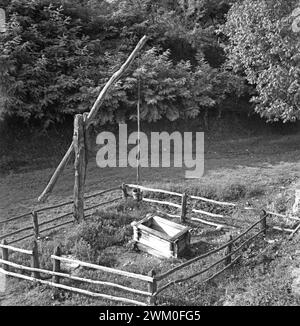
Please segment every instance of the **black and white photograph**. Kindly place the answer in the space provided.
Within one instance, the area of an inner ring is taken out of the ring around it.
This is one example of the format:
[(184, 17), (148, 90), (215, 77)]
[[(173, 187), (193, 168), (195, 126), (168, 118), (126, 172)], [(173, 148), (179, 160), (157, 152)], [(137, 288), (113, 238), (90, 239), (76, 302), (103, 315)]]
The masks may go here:
[(300, 306), (300, 0), (0, 0), (0, 315), (9, 307), (48, 307), (49, 318), (58, 318), (53, 307), (94, 307), (86, 323), (93, 325), (103, 321), (132, 326), (144, 321), (193, 322), (212, 325), (212, 318), (223, 317), (215, 309), (229, 312), (232, 307)]

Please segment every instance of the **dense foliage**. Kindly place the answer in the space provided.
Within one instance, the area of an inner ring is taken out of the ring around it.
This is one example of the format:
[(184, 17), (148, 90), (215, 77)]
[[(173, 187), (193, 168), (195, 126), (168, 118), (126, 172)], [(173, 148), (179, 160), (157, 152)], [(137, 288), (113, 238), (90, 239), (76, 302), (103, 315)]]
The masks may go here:
[[(251, 1), (211, 0), (154, 0), (64, 0), (1, 0), (0, 5), (7, 12), (7, 31), (0, 34), (0, 109), (3, 116), (16, 116), (28, 121), (35, 119), (41, 121), (45, 127), (54, 122), (63, 120), (66, 116), (89, 110), (104, 84), (126, 58), (140, 38), (146, 33), (149, 37), (148, 43), (125, 77), (116, 84), (100, 110), (99, 123), (122, 121), (135, 118), (138, 82), (141, 88), (142, 118), (148, 121), (156, 121), (162, 118), (173, 120), (178, 118), (195, 117), (202, 113), (224, 107), (224, 101), (229, 99), (236, 102), (240, 96), (247, 95), (249, 90), (245, 83), (245, 74), (249, 83), (255, 85), (258, 94), (255, 98), (258, 112), (270, 119), (290, 120), (298, 117), (294, 101), (298, 84), (293, 82), (293, 77), (287, 75), (289, 63), (287, 53), (280, 57), (278, 65), (269, 66), (268, 54), (263, 65), (268, 79), (281, 80), (281, 70), (275, 69), (279, 64), (285, 77), (284, 84), (266, 84), (266, 78), (255, 72), (258, 67), (256, 59), (265, 51), (264, 38), (255, 40), (253, 35), (246, 35), (248, 27), (255, 33), (255, 23), (264, 13), (263, 5), (256, 5), (251, 17)], [(278, 9), (278, 14), (265, 15), (265, 27), (269, 32), (265, 42), (274, 41), (282, 53), (287, 47), (293, 56), (292, 36), (288, 36), (289, 44), (280, 45), (283, 28), (288, 25), (284, 17), (292, 11), (287, 10), (283, 13)], [(278, 18), (282, 18), (282, 24), (278, 28), (278, 37), (271, 37)], [(284, 85), (279, 102), (274, 95)], [(229, 58), (228, 63), (223, 45), (229, 42), (227, 50)], [(249, 50), (247, 45), (252, 38), (256, 44)], [(248, 25), (243, 30), (240, 14)], [(217, 32), (221, 24), (225, 24), (222, 33)], [(292, 73), (297, 77), (298, 71), (296, 66)], [(229, 10), (228, 22), (225, 17)], [(237, 27), (238, 33), (233, 32)]]
[(300, 44), (300, 40), (299, 33), (293, 32), (292, 25), (295, 18), (291, 14), (300, 2), (296, 0), (287, 1), (283, 0), (265, 0), (261, 1), (249, 0), (243, 0), (232, 6), (228, 15), (228, 19), (223, 29), (230, 41), (227, 47), (229, 58), (228, 65), (233, 68), (235, 73), (244, 73), (249, 83), (255, 85), (257, 93), (252, 99), (256, 104), (256, 110), (264, 117), (270, 120), (274, 120), (293, 121), (300, 118), (300, 56), (299, 52)]

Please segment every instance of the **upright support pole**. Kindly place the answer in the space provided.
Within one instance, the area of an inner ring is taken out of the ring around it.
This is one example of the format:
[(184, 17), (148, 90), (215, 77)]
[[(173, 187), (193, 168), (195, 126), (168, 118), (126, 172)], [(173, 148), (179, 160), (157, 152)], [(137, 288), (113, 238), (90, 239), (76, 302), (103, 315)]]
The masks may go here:
[(148, 274), (149, 276), (153, 278), (153, 282), (149, 282), (148, 285), (148, 291), (152, 294), (150, 298), (149, 296), (148, 303), (149, 305), (154, 306), (156, 305), (156, 296), (155, 294), (157, 290), (157, 280), (155, 279), (156, 273), (154, 270), (151, 270)]
[(122, 183), (121, 190), (122, 188), (123, 198), (124, 199), (126, 200), (128, 196), (126, 184), (124, 183)]
[[(38, 244), (36, 240), (36, 238), (33, 242), (32, 251), (32, 264), (31, 264), (33, 268), (37, 268), (38, 269), (40, 268), (39, 259), (38, 248)], [(33, 277), (39, 279), (40, 279), (40, 273), (36, 271), (33, 271), (32, 274)]]
[(93, 148), (90, 147), (92, 147), (90, 141), (91, 139), (90, 134), (90, 130), (91, 130), (87, 124), (88, 112), (84, 112), (86, 113), (83, 113), (83, 119), (84, 129), (84, 133), (85, 151), (85, 157), (86, 161), (85, 172), (85, 178), (86, 176), (86, 172), (88, 164), (89, 151)]
[[(60, 261), (53, 258), (53, 272), (57, 272), (59, 273), (61, 271), (60, 266)], [(55, 248), (54, 253), (54, 255), (57, 256), (61, 256), (61, 249), (59, 245)], [(60, 281), (59, 276), (54, 275), (52, 278), (52, 281), (55, 283), (59, 283)]]
[(32, 213), (32, 220), (33, 224), (34, 236), (36, 240), (39, 238), (39, 230), (38, 215), (34, 210)]
[(225, 252), (225, 256), (229, 256), (225, 259), (224, 265), (225, 263), (225, 266), (229, 266), (227, 265), (231, 264), (232, 260), (232, 256), (230, 255), (232, 252), (233, 243), (232, 242), (233, 238), (231, 234), (229, 237), (228, 246), (226, 248)]
[(181, 215), (180, 222), (183, 223), (184, 223), (186, 219), (186, 215), (187, 207), (186, 209), (187, 203), (187, 194), (185, 193), (183, 193), (181, 205)]
[[(9, 261), (9, 256), (8, 249), (6, 248), (1, 248), (2, 250), (2, 259), (8, 261)], [(9, 271), (9, 266), (5, 264), (2, 265), (4, 266), (2, 266), (4, 270)], [(1, 244), (3, 245), (7, 245), (7, 244), (6, 240), (2, 240)]]
[(77, 114), (74, 121), (74, 133), (73, 138), (75, 157), (74, 167), (75, 169), (74, 195), (74, 219), (78, 222), (84, 219), (84, 190), (86, 170), (86, 161), (85, 138), (85, 129), (83, 119), (83, 115)]

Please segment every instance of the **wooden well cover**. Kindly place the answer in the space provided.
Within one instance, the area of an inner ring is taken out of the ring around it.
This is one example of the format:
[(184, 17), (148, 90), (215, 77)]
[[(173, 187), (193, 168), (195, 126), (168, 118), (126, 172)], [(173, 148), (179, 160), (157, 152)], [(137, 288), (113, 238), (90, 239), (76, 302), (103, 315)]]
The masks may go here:
[(190, 228), (161, 217), (154, 214), (150, 214), (138, 222), (133, 222), (132, 224), (134, 232), (133, 238), (139, 249), (159, 257), (176, 258), (181, 255), (190, 247)]

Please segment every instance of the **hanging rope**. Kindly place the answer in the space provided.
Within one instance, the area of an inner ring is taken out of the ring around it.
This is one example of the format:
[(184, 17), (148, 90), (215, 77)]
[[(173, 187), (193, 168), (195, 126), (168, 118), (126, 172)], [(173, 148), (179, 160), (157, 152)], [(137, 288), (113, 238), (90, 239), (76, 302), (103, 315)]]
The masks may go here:
[[(136, 174), (136, 181), (139, 186), (140, 182), (140, 113), (141, 95), (141, 86), (140, 71), (138, 74), (137, 88), (138, 86), (138, 92), (137, 97), (138, 95), (137, 104), (137, 134), (138, 142), (137, 146), (138, 150), (137, 149), (136, 163), (137, 167)], [(141, 57), (139, 54), (139, 65), (138, 63), (139, 69), (141, 66)]]

